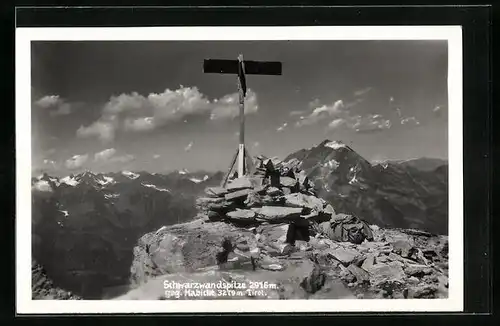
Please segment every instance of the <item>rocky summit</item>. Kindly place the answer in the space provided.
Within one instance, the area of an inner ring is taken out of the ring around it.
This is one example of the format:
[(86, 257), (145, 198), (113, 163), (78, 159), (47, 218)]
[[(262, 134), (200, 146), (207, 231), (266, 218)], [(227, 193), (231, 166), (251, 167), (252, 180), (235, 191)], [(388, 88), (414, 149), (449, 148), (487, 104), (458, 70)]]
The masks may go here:
[[(223, 297), (206, 294), (202, 299), (323, 299), (346, 298), (440, 298), (448, 296), (448, 238), (444, 235), (436, 235), (423, 231), (408, 229), (387, 229), (372, 225), (355, 216), (338, 212), (331, 204), (316, 196), (314, 185), (294, 161), (286, 163), (259, 156), (255, 170), (250, 175), (230, 180), (225, 187), (207, 187), (204, 196), (197, 199), (198, 219), (188, 223), (167, 226), (143, 236), (134, 249), (134, 259), (131, 271), (131, 289), (116, 299), (172, 299), (173, 292), (165, 292), (162, 284), (173, 282), (216, 283), (220, 281), (250, 284), (265, 282), (269, 286), (257, 294), (251, 290), (231, 292)], [(185, 292), (178, 292), (176, 298), (191, 299)]]

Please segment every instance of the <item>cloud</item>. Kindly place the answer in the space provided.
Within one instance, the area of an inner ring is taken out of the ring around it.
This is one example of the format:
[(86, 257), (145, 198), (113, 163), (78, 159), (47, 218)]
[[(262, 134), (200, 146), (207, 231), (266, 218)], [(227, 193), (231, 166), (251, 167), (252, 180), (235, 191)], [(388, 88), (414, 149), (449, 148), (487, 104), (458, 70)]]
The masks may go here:
[(385, 119), (382, 115), (378, 114), (370, 114), (363, 117), (359, 116), (356, 117), (356, 121), (352, 127), (357, 133), (370, 133), (382, 131), (388, 129), (392, 128), (392, 123), (389, 119)]
[(288, 123), (286, 122), (284, 123), (279, 127), (275, 130), (278, 132), (281, 132), (282, 131), (287, 127)]
[(75, 155), (66, 161), (65, 164), (66, 168), (71, 169), (69, 170), (77, 169), (81, 167), (87, 162), (88, 158), (88, 154), (84, 154), (86, 155)]
[(124, 155), (118, 156), (114, 156), (108, 161), (115, 163), (127, 163), (135, 160), (135, 156), (130, 154), (126, 154)]
[(48, 95), (46, 96), (45, 96), (36, 101), (35, 104), (41, 108), (46, 109), (51, 107), (56, 106), (62, 101), (59, 96), (60, 95)]
[[(298, 127), (316, 124), (329, 121), (325, 131), (333, 131), (342, 128), (347, 128), (359, 133), (366, 133), (379, 131), (389, 129), (392, 127), (392, 123), (389, 119), (385, 119), (381, 114), (354, 115), (351, 109), (359, 103), (363, 101), (362, 99), (354, 99), (353, 101), (345, 103), (343, 100), (338, 100), (330, 105), (324, 105), (314, 108), (310, 114), (306, 116), (301, 116), (295, 124)], [(364, 93), (368, 92), (370, 90), (365, 88)]]
[[(210, 120), (233, 119), (239, 115), (239, 102), (238, 93), (233, 93), (235, 94), (227, 95), (220, 99), (215, 101), (211, 107), (211, 111)], [(244, 114), (247, 115), (256, 113), (258, 110), (257, 96), (253, 91), (249, 89), (245, 98)]]
[(354, 92), (354, 96), (361, 96), (367, 93), (372, 90), (372, 87), (366, 87), (366, 88), (358, 90)]
[(157, 159), (161, 157), (162, 156), (158, 154), (154, 154), (153, 157), (153, 159)]
[(97, 121), (88, 126), (89, 127), (80, 126), (76, 133), (78, 138), (87, 138), (97, 136), (102, 142), (108, 142), (113, 140), (115, 136), (115, 132), (117, 125), (111, 121)]
[(306, 110), (294, 110), (290, 112), (289, 115), (292, 116), (302, 115), (308, 111)]
[(48, 159), (44, 159), (43, 161), (43, 165), (47, 167), (53, 168), (57, 168), (58, 166), (57, 162), (53, 160)]
[(396, 108), (395, 109), (399, 118), (401, 118), (402, 117), (402, 113), (400, 108), (398, 107)]
[(125, 119), (124, 124), (124, 130), (127, 131), (147, 131), (151, 130), (155, 128), (154, 122), (154, 118), (152, 117), (140, 117), (142, 118), (130, 119)]
[[(87, 126), (81, 126), (77, 131), (77, 137), (97, 137), (104, 142), (112, 141), (118, 132), (145, 132), (174, 123), (181, 121), (186, 122), (188, 117), (196, 115), (205, 115), (212, 120), (232, 119), (239, 115), (238, 93), (226, 95), (219, 99), (210, 100), (195, 87), (181, 87), (176, 90), (167, 89), (161, 93), (151, 93), (146, 96), (141, 95), (136, 92), (111, 97), (102, 110), (100, 118)], [(249, 88), (245, 101), (245, 115), (258, 112), (257, 95)]]
[(347, 123), (345, 119), (339, 118), (332, 120), (328, 125), (328, 129), (331, 130), (335, 130), (344, 125)]
[(317, 99), (312, 100), (308, 105), (309, 109), (313, 109), (317, 107), (321, 104), (320, 100), (316, 98)]
[(193, 144), (192, 140), (184, 149), (184, 151), (189, 152), (191, 149), (193, 145)]
[(114, 148), (110, 148), (94, 154), (94, 161), (98, 162), (101, 161), (107, 161), (116, 154), (116, 150)]
[(329, 117), (340, 116), (345, 113), (341, 111), (344, 109), (344, 104), (342, 100), (338, 100), (331, 105), (325, 105), (315, 108), (308, 116), (304, 117), (300, 117), (300, 120), (296, 122), (296, 126), (299, 127), (308, 125), (312, 125), (322, 121)]
[(414, 117), (406, 117), (408, 118), (401, 119), (400, 123), (403, 125), (407, 124), (414, 125), (420, 125), (420, 122)]
[(51, 116), (55, 116), (66, 115), (71, 114), (72, 110), (71, 104), (62, 99), (61, 99), (59, 95), (47, 95), (37, 100), (34, 104), (38, 107), (42, 109), (47, 110)]
[(394, 97), (391, 96), (389, 99), (390, 104), (391, 103), (394, 102)]
[(260, 143), (256, 141), (256, 142), (253, 143), (253, 147), (259, 147), (260, 145)]

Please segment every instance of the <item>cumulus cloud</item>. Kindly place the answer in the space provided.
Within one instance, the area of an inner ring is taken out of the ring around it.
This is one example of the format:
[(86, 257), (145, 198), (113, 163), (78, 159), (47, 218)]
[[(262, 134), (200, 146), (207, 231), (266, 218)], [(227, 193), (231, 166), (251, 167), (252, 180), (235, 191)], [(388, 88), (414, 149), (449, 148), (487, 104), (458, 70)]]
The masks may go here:
[(310, 101), (308, 105), (309, 109), (313, 109), (317, 107), (321, 104), (320, 100), (316, 98), (317, 99), (315, 99), (311, 101)]
[(356, 116), (356, 121), (352, 127), (356, 132), (361, 133), (369, 133), (376, 132), (392, 128), (392, 123), (389, 119), (385, 119), (382, 115), (376, 114), (370, 114), (362, 117), (360, 116)]
[(59, 96), (60, 95), (49, 95), (45, 96), (36, 101), (35, 104), (42, 108), (46, 109), (57, 105), (62, 101)]
[(372, 90), (372, 87), (366, 87), (366, 88), (355, 91), (354, 94), (356, 96), (361, 96), (367, 93)]
[(130, 154), (126, 154), (124, 155), (118, 156), (114, 156), (108, 161), (115, 163), (128, 163), (135, 160), (135, 156)]
[[(210, 120), (220, 120), (233, 119), (239, 115), (239, 98), (237, 93), (233, 93), (235, 94), (227, 95), (220, 99), (213, 102), (213, 103), (210, 107), (211, 111)], [(244, 113), (245, 115), (257, 113), (258, 109), (257, 98), (256, 94), (252, 91), (248, 90), (245, 100)]]
[(286, 122), (284, 123), (276, 129), (277, 132), (281, 132), (282, 131), (287, 127), (288, 123)]
[(76, 133), (78, 137), (82, 138), (97, 137), (104, 142), (108, 142), (114, 139), (115, 135), (115, 131), (117, 127), (117, 124), (110, 121), (96, 121), (87, 127), (81, 126), (78, 128)]
[(402, 113), (400, 108), (398, 107), (396, 108), (395, 109), (399, 118), (401, 118), (402, 117)]
[(37, 100), (34, 104), (38, 107), (42, 109), (47, 110), (51, 116), (67, 115), (71, 113), (71, 104), (62, 99), (59, 95), (47, 95)]
[(88, 158), (88, 154), (83, 154), (85, 155), (75, 155), (66, 161), (65, 164), (66, 168), (67, 168), (71, 170), (80, 168), (87, 162)]
[(314, 109), (309, 115), (304, 117), (300, 117), (300, 120), (296, 122), (296, 126), (298, 127), (315, 124), (328, 118), (328, 117), (339, 116), (343, 114), (342, 110), (344, 109), (344, 104), (342, 100), (339, 100), (330, 105), (326, 105), (320, 106)]
[(153, 157), (155, 159), (157, 159), (161, 157), (162, 156), (158, 154), (154, 154)]
[(414, 117), (406, 117), (408, 118), (401, 119), (400, 123), (403, 125), (420, 125), (420, 122)]
[(189, 152), (191, 149), (194, 143), (191, 141), (184, 149), (184, 151)]
[(260, 143), (256, 141), (256, 142), (253, 143), (253, 147), (259, 147), (260, 145)]
[(94, 161), (99, 162), (107, 161), (116, 154), (116, 150), (114, 148), (110, 148), (94, 154)]
[(125, 119), (124, 124), (124, 130), (129, 131), (147, 131), (151, 130), (155, 128), (153, 117), (140, 117), (142, 118), (130, 119)]
[[(122, 94), (118, 96), (112, 96), (104, 106), (99, 119), (88, 126), (81, 126), (77, 131), (77, 137), (97, 137), (104, 142), (113, 141), (118, 131), (131, 132), (146, 132), (168, 124), (182, 121), (187, 122), (187, 117), (195, 115), (205, 115), (212, 120), (232, 119), (239, 115), (238, 93), (233, 93), (211, 101), (195, 87), (181, 87), (176, 90), (167, 89), (161, 93), (152, 93), (146, 96), (141, 95), (136, 92), (129, 94)], [(249, 88), (245, 101), (245, 115), (258, 112), (257, 95)]]
[[(342, 128), (346, 128), (361, 133), (375, 132), (391, 128), (392, 124), (390, 120), (385, 118), (380, 114), (366, 114), (362, 116), (353, 114), (351, 109), (363, 100), (359, 98), (346, 103), (342, 100), (338, 100), (330, 105), (324, 105), (314, 108), (311, 113), (305, 116), (301, 116), (295, 125), (299, 127), (310, 125), (314, 125), (323, 122), (328, 122), (326, 129), (326, 131), (334, 131)], [(368, 92), (371, 88), (363, 89), (364, 93)], [(361, 94), (361, 90), (357, 95)]]
[(335, 130), (342, 126), (346, 124), (348, 122), (344, 119), (342, 118), (338, 118), (333, 120), (328, 124), (328, 129), (331, 130)]
[(291, 116), (295, 116), (299, 115), (299, 116), (304, 114), (308, 111), (304, 110), (294, 110), (290, 112), (289, 115)]
[(44, 159), (43, 162), (43, 164), (45, 167), (56, 168), (58, 167), (58, 165), (56, 161), (49, 159)]

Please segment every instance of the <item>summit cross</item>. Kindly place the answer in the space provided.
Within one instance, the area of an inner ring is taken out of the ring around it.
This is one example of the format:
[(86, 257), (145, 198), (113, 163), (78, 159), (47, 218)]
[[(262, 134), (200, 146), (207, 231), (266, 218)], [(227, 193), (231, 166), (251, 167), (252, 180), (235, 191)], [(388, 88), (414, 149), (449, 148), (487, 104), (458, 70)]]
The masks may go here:
[(246, 94), (246, 74), (263, 75), (281, 75), (282, 71), (282, 62), (254, 61), (243, 61), (243, 55), (240, 54), (237, 60), (211, 59), (204, 59), (203, 73), (236, 74), (238, 78), (239, 108), (240, 129), (239, 136), (239, 145), (238, 150), (234, 156), (227, 173), (222, 182), (222, 186), (225, 186), (228, 177), (235, 164), (236, 158), (238, 158), (238, 167), (237, 171), (239, 177), (247, 174), (250, 169), (248, 167), (252, 161), (245, 147), (244, 128), (245, 121), (244, 106), (244, 101)]

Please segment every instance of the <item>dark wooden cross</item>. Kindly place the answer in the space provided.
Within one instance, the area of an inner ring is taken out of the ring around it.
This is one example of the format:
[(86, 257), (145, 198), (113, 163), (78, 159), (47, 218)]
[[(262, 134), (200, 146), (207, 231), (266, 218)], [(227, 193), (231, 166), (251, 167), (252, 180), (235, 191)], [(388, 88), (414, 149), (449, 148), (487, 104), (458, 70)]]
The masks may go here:
[(238, 78), (239, 108), (240, 127), (239, 140), (239, 147), (232, 160), (228, 171), (222, 181), (223, 188), (233, 167), (238, 157), (238, 167), (237, 171), (239, 177), (248, 173), (251, 169), (252, 160), (248, 152), (245, 147), (244, 130), (244, 101), (246, 94), (246, 74), (265, 75), (281, 75), (282, 71), (282, 66), (281, 62), (243, 61), (243, 55), (240, 54), (237, 60), (205, 59), (203, 69), (204, 73), (232, 74), (236, 74)]

